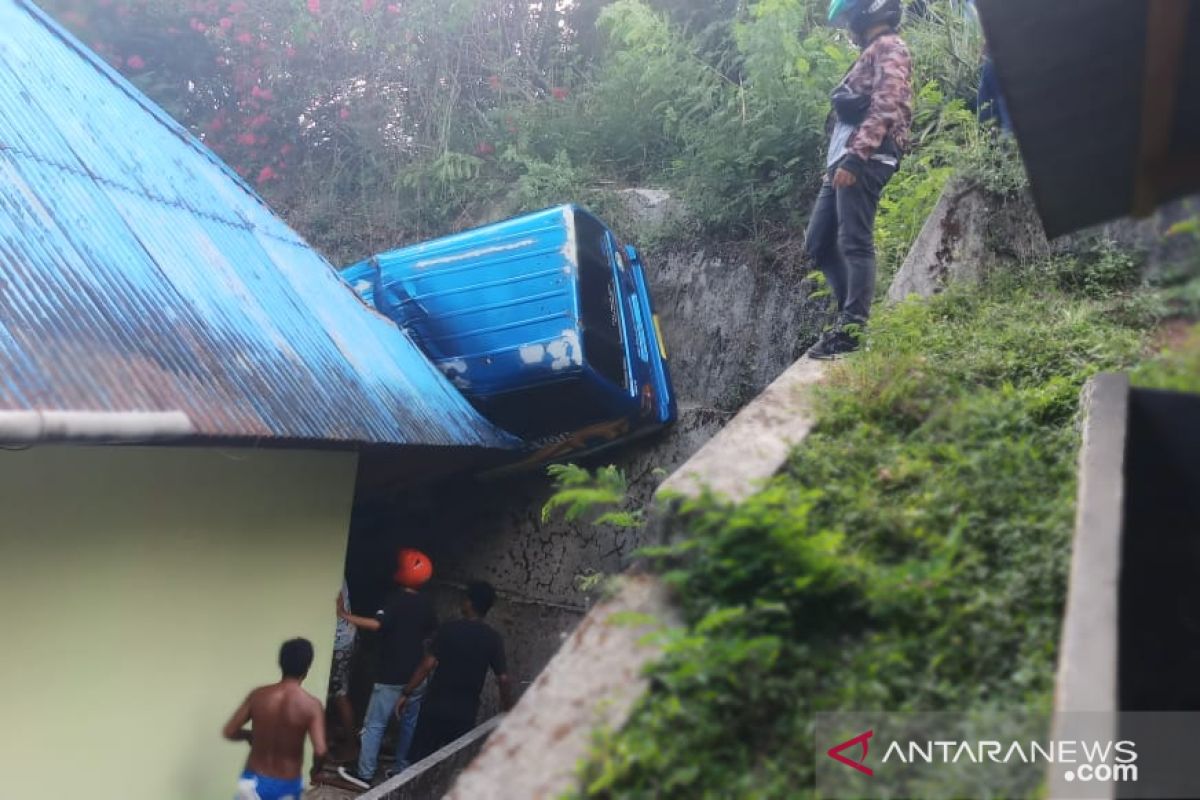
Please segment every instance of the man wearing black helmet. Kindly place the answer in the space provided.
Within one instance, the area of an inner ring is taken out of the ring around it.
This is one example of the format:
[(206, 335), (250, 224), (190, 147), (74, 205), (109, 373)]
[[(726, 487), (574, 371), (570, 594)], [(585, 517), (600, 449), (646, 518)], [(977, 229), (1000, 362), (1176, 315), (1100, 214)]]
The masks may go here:
[(832, 94), (833, 110), (826, 174), (806, 232), (806, 250), (822, 271), (837, 302), (837, 322), (807, 353), (813, 359), (833, 359), (858, 348), (858, 337), (867, 322), (875, 289), (876, 266), (873, 233), (875, 216), (882, 190), (897, 169), (908, 142), (912, 116), (911, 57), (906, 45), (896, 32), (902, 17), (901, 0), (831, 0), (829, 22), (848, 27), (862, 54)]

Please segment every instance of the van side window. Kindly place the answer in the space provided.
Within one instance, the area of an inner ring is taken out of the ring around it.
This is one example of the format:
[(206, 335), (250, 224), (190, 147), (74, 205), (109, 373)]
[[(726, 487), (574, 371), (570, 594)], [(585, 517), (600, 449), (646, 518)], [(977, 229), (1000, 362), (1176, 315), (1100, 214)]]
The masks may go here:
[(628, 389), (625, 349), (621, 333), (619, 298), (615, 284), (607, 234), (603, 226), (588, 215), (576, 214), (576, 231), (580, 276), (579, 284), (581, 325), (583, 332), (583, 348), (588, 363), (601, 375), (622, 389)]

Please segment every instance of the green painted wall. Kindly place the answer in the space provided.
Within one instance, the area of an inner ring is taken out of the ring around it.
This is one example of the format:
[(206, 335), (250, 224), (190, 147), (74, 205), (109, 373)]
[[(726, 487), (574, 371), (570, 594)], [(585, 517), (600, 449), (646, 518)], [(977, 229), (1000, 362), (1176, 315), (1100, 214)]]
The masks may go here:
[(0, 451), (0, 765), (0, 798), (43, 797), (136, 800), (226, 800), (232, 796), (248, 747), (222, 741), (219, 729), (250, 688), (277, 679), (277, 648), (286, 637), (305, 636), (315, 643), (318, 657), (305, 687), (324, 700), (334, 623), (333, 602), (340, 584), (356, 466), (355, 454), (230, 449), (41, 447), (23, 451)]

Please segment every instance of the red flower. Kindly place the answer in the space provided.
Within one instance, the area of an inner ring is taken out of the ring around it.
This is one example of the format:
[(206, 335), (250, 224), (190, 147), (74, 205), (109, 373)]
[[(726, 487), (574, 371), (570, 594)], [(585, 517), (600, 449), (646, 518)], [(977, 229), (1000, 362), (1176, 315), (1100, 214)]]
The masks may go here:
[(321, 10), (320, 4), (320, 0), (307, 0), (307, 7), (310, 13), (315, 15), (320, 14)]
[(490, 142), (482, 141), (476, 145), (476, 153), (481, 156), (485, 156), (493, 154), (495, 151), (495, 147)]
[(347, 120), (350, 116), (350, 109), (347, 107), (343, 107), (338, 111), (339, 118), (343, 120)]
[(227, 8), (228, 13), (236, 15), (244, 12), (247, 8), (247, 4), (240, 0), (236, 0), (236, 2), (231, 3)]
[(265, 101), (269, 101), (273, 99), (273, 92), (268, 88), (262, 88), (256, 85), (252, 88), (251, 93), (252, 97), (264, 100)]
[(249, 45), (253, 42), (254, 38), (252, 34), (248, 32), (244, 32), (237, 35), (236, 40), (240, 43), (245, 45)]
[(253, 117), (249, 122), (250, 129), (257, 129), (262, 127), (268, 123), (271, 119), (265, 114), (260, 114)]
[(388, 5), (387, 8), (388, 13), (393, 14), (399, 14), (401, 10), (398, 4), (393, 3)]
[(563, 87), (552, 87), (551, 92), (552, 96), (557, 100), (561, 101), (566, 99), (569, 93), (567, 88)]
[(373, 12), (377, 6), (379, 0), (362, 0), (362, 8), (363, 12), (368, 14)]
[(219, 26), (222, 30), (227, 31), (233, 26), (233, 20), (228, 17), (222, 17), (219, 21)]
[(145, 63), (144, 59), (137, 55), (131, 55), (126, 61), (126, 66), (132, 70), (140, 70), (145, 67)]
[(502, 86), (502, 81), (498, 75), (491, 75), (488, 79), (489, 87), (494, 91), (499, 91)]
[(264, 183), (276, 178), (276, 174), (274, 170), (271, 166), (264, 166), (260, 171), (257, 179), (259, 183)]
[(237, 143), (244, 146), (254, 146), (257, 140), (256, 137), (253, 133), (246, 132), (238, 135), (236, 138)]

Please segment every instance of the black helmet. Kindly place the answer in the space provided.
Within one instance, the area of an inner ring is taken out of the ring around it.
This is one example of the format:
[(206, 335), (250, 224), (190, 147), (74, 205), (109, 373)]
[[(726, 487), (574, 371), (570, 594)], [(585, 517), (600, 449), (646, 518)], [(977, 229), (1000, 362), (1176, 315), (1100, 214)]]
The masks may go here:
[(886, 24), (893, 28), (899, 27), (902, 17), (902, 0), (831, 0), (828, 19), (831, 24), (848, 27), (852, 32), (862, 34), (877, 25)]

